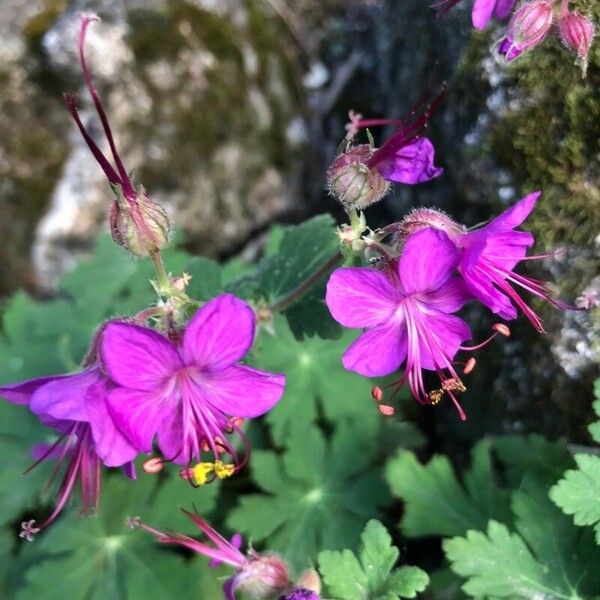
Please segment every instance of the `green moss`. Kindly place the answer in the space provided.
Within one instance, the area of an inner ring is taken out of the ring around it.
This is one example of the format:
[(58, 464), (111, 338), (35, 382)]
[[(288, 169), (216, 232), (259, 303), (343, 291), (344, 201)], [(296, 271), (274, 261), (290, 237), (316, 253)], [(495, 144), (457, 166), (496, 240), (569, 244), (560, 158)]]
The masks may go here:
[[(562, 242), (569, 242), (584, 246), (589, 245), (600, 231), (600, 87), (600, 44), (596, 40), (591, 52), (587, 78), (583, 79), (579, 68), (574, 65), (574, 56), (561, 46), (555, 35), (515, 62), (508, 68), (509, 86), (513, 88), (521, 106), (511, 111), (492, 128), (488, 140), (491, 152), (499, 165), (511, 170), (522, 190), (541, 188), (544, 192), (544, 201), (540, 203), (532, 219), (532, 225), (544, 243), (550, 245)], [(596, 23), (600, 23), (600, 8), (596, 2), (582, 1), (572, 4), (574, 8), (590, 14)]]

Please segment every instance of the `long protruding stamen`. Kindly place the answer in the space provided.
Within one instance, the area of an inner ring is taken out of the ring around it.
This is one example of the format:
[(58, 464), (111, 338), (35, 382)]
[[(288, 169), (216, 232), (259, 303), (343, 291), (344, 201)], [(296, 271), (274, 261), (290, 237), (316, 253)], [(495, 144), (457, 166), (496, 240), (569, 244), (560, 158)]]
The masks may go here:
[(480, 349), (486, 346), (499, 335), (506, 337), (510, 337), (510, 329), (506, 325), (501, 323), (497, 323), (491, 328), (494, 329), (494, 333), (485, 340), (477, 345), (471, 346), (460, 346), (459, 349), (465, 351), (475, 351)]

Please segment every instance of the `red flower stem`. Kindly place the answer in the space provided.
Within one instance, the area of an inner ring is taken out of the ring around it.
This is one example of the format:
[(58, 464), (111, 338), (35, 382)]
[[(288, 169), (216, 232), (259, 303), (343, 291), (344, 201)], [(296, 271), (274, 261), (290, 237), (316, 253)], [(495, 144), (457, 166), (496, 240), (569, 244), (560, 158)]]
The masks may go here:
[(332, 256), (319, 267), (293, 290), (287, 295), (282, 298), (268, 308), (272, 313), (279, 312), (283, 312), (298, 300), (312, 288), (321, 278), (338, 264), (342, 257), (341, 251), (336, 251)]

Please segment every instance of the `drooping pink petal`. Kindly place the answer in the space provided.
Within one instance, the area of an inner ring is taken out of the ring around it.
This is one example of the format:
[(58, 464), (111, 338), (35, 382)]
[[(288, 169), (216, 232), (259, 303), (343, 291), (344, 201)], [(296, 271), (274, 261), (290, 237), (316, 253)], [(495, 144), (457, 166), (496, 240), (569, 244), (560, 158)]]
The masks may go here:
[(419, 315), (420, 327), (419, 334), (419, 351), (421, 367), (430, 370), (448, 367), (448, 360), (452, 360), (457, 353), (461, 344), (471, 338), (471, 332), (467, 324), (457, 316), (428, 311)]
[(414, 293), (435, 291), (447, 281), (458, 264), (460, 257), (455, 245), (443, 231), (431, 228), (425, 228), (411, 235), (406, 243), (399, 261), (399, 274), (404, 291), (407, 295)]
[(536, 191), (523, 198), (514, 205), (495, 218), (481, 230), (496, 233), (503, 231), (509, 231), (522, 224), (532, 211), (542, 192)]
[(494, 313), (504, 319), (511, 320), (517, 318), (517, 312), (510, 300), (506, 295), (494, 286), (490, 274), (486, 272), (483, 268), (473, 268), (463, 275), (467, 286), (474, 296), (478, 299)]
[(440, 175), (444, 171), (434, 165), (435, 155), (435, 149), (429, 138), (420, 137), (415, 139), (410, 143), (402, 147), (392, 156), (386, 158), (377, 164), (377, 168), (383, 178), (389, 181), (411, 185), (427, 182)]
[(462, 279), (452, 276), (444, 285), (434, 292), (420, 296), (419, 300), (425, 304), (430, 308), (446, 313), (452, 313), (458, 311), (467, 302), (473, 299), (472, 293), (470, 292)]
[(30, 402), (30, 410), (39, 415), (44, 414), (59, 420), (65, 420), (89, 422), (88, 408), (85, 399), (88, 388), (101, 381), (103, 377), (98, 368), (93, 368), (68, 376), (54, 379), (39, 388), (33, 395)]
[(374, 327), (361, 335), (345, 352), (342, 359), (344, 367), (367, 377), (374, 377), (387, 375), (398, 369), (406, 357), (407, 349), (407, 342), (405, 325), (400, 321), (393, 319), (384, 324)]
[(486, 28), (492, 17), (495, 9), (497, 0), (475, 0), (472, 11), (472, 20), (473, 26), (477, 29), (482, 30)]
[(44, 385), (55, 380), (65, 379), (71, 376), (69, 375), (64, 375), (60, 376), (53, 376), (41, 377), (23, 381), (18, 383), (0, 386), (0, 396), (12, 403), (25, 405), (29, 403), (34, 392)]
[(285, 378), (284, 374), (274, 374), (243, 365), (235, 365), (219, 372), (217, 377), (207, 376), (201, 380), (201, 388), (209, 404), (216, 408), (226, 415), (247, 418), (253, 418), (265, 414), (280, 400), (284, 392)]
[(512, 9), (516, 2), (516, 0), (496, 0), (496, 5), (494, 11), (493, 17), (496, 19), (501, 20), (505, 19), (510, 13)]
[(170, 397), (161, 397), (156, 393), (140, 390), (134, 390), (126, 388), (117, 388), (108, 393), (107, 402), (110, 413), (117, 427), (137, 450), (141, 452), (150, 452), (152, 448), (152, 441), (154, 436), (168, 419), (171, 413), (177, 405), (177, 399)]
[(155, 331), (135, 324), (119, 322), (111, 322), (105, 328), (102, 336), (100, 353), (102, 361), (110, 377), (119, 385), (139, 390), (154, 390), (163, 385), (166, 380), (183, 367), (181, 359), (175, 347), (166, 337)]
[(327, 284), (326, 297), (326, 303), (334, 319), (344, 326), (353, 328), (370, 327), (385, 322), (396, 309), (402, 297), (401, 293), (396, 289), (382, 273), (368, 268), (338, 268), (331, 275)]
[(109, 412), (106, 401), (109, 391), (108, 382), (102, 381), (89, 387), (85, 397), (89, 420), (96, 453), (107, 467), (118, 467), (130, 462), (139, 454), (116, 426)]
[(255, 331), (255, 314), (250, 305), (231, 294), (222, 294), (208, 302), (196, 312), (185, 330), (183, 342), (183, 352), (186, 363), (213, 369), (221, 369), (232, 365), (245, 355), (253, 343)]

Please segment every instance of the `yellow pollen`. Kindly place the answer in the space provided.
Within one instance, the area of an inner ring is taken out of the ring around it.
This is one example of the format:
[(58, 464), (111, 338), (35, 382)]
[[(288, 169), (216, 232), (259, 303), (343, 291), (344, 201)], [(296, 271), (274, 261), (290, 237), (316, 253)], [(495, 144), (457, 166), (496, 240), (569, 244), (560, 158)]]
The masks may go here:
[(214, 462), (214, 471), (216, 475), (219, 479), (223, 479), (229, 477), (233, 475), (235, 471), (235, 465), (223, 463), (220, 459)]
[(192, 479), (195, 484), (199, 486), (203, 485), (207, 483), (208, 475), (213, 472), (214, 468), (214, 464), (209, 462), (200, 462), (191, 469), (192, 473)]
[(437, 405), (441, 400), (444, 394), (444, 390), (442, 389), (435, 389), (437, 390), (430, 391), (428, 394), (429, 399), (430, 399), (432, 404)]

